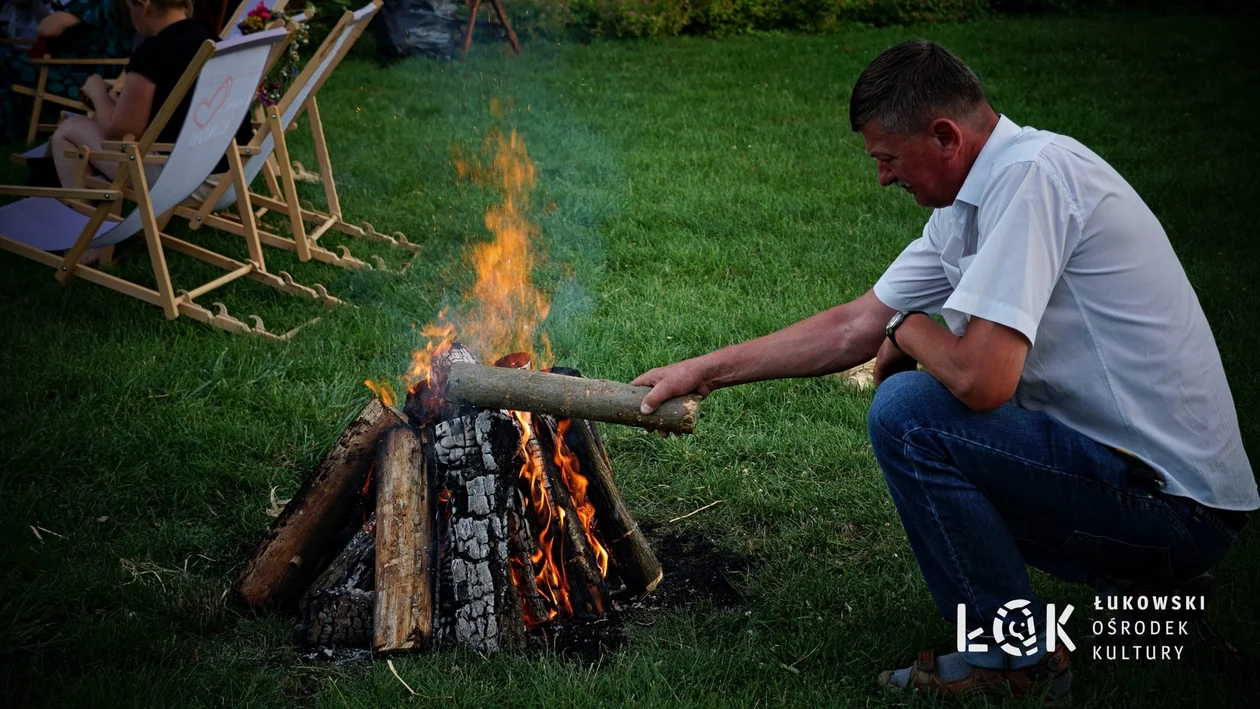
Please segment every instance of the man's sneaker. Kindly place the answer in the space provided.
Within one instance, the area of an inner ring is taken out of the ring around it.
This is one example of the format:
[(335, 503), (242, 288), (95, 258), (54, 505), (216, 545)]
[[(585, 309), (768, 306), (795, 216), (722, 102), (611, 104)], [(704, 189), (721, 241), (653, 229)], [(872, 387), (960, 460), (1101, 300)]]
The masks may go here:
[[(963, 678), (948, 682), (942, 681), (936, 670), (936, 652), (923, 651), (911, 669), (909, 681), (905, 688), (949, 700), (971, 697), (1000, 697), (1009, 696), (1041, 698), (1047, 705), (1068, 706), (1072, 702), (1070, 657), (1061, 645), (1053, 652), (1046, 655), (1035, 665), (1016, 670), (1000, 670), (975, 667)], [(879, 683), (890, 691), (902, 689), (891, 683), (892, 670), (880, 674)]]

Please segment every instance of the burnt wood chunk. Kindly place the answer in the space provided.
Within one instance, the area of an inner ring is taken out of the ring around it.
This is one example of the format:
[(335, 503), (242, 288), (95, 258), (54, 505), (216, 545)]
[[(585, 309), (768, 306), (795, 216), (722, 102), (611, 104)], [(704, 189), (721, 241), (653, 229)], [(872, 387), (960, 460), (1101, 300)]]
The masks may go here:
[(373, 631), (374, 569), (376, 521), (373, 515), (367, 522), (356, 529), (342, 550), (316, 579), (301, 600), (300, 609), (302, 619), (299, 632), (302, 641), (309, 645), (366, 647), (371, 643)]
[(562, 555), (573, 617), (592, 620), (603, 614), (607, 607), (608, 594), (597, 559), (573, 500), (570, 490), (570, 481), (566, 479), (566, 472), (558, 459), (557, 450), (561, 440), (557, 433), (557, 422), (550, 416), (534, 415), (536, 437), (530, 442), (542, 459), (542, 468), (548, 495), (556, 510), (562, 512)]

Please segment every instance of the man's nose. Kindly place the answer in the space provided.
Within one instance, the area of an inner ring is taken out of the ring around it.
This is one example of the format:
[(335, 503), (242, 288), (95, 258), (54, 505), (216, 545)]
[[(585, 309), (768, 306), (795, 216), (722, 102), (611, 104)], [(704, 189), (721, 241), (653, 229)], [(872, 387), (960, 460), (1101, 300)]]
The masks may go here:
[(881, 163), (877, 165), (877, 175), (880, 186), (887, 187), (894, 183), (896, 179), (891, 168)]

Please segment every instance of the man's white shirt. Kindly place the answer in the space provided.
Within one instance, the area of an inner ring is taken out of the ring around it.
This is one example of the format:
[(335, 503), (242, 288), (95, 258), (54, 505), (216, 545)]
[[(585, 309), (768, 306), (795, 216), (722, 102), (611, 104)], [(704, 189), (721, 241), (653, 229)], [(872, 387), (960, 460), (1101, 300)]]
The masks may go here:
[(1241, 440), (1236, 412), (1215, 341), (1199, 302), (1158, 220), (1130, 185), (1100, 157), (1070, 137), (1019, 126), (1002, 116), (970, 171), (953, 205), (933, 212), (922, 234), (894, 261), (873, 288), (880, 301), (896, 310), (921, 310), (942, 315), (954, 335), (962, 336), (973, 315), (1020, 331), (1032, 343), (1012, 404), (1043, 412), (1097, 442), (1128, 451), (1163, 474), (1167, 491), (1219, 509), (1246, 510), (1260, 508), (1260, 494)]

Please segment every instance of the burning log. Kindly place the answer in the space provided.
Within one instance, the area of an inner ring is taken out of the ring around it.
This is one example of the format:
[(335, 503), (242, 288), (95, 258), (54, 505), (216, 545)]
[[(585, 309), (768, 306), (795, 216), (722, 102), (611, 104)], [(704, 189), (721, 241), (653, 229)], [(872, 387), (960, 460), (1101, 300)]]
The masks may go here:
[(695, 431), (700, 396), (692, 395), (674, 398), (663, 403), (655, 413), (647, 415), (641, 413), (640, 408), (643, 398), (651, 389), (611, 381), (571, 377), (519, 368), (489, 367), (471, 363), (457, 362), (452, 365), (447, 381), (446, 398), (463, 404), (492, 409), (502, 409), (547, 414), (560, 418), (581, 418), (637, 426), (651, 430), (662, 430), (677, 433), (690, 433)]
[(254, 608), (274, 608), (290, 605), (319, 571), (338, 532), (345, 528), (373, 461), (377, 440), (386, 429), (405, 419), (400, 412), (373, 398), (345, 430), (324, 458), (314, 475), (299, 489), (274, 523), (249, 560), (235, 589), (243, 601)]
[[(587, 481), (586, 496), (595, 510), (595, 521), (622, 580), (630, 593), (637, 596), (653, 591), (663, 578), (663, 570), (630, 512), (624, 503), (620, 492), (613, 479), (611, 464), (595, 422), (575, 419), (566, 427), (562, 437), (566, 445), (582, 463), (582, 471)], [(555, 368), (553, 372), (570, 376), (581, 376), (576, 370)]]
[(423, 441), (416, 431), (407, 426), (397, 426), (384, 433), (378, 454), (376, 511), (377, 521), (375, 567), (376, 594), (373, 651), (385, 653), (427, 648), (432, 641), (434, 617), (432, 579), (434, 547), (434, 514)]
[(442, 488), (443, 509), (439, 523), (440, 552), (438, 561), (437, 642), (443, 645), (458, 645), (477, 651), (489, 652), (517, 647), (524, 641), (525, 625), (521, 603), (510, 572), (508, 542), (508, 511), (514, 495), (511, 473), (501, 466), (513, 462), (521, 436), (509, 416), (499, 411), (485, 411), (438, 422), (435, 427), (435, 479)]
[[(555, 419), (548, 416), (534, 415), (534, 435), (530, 440), (531, 455), (537, 456), (549, 499), (556, 512), (560, 513), (562, 540), (562, 561), (568, 583), (569, 602), (573, 617), (593, 620), (604, 613), (608, 594), (599, 562), (570, 492), (574, 460), (564, 460), (559, 453), (561, 443)], [(543, 454), (544, 449), (550, 452), (550, 456)], [(606, 556), (603, 568), (607, 566)]]
[(307, 644), (326, 646), (364, 646), (371, 641), (373, 626), (373, 575), (375, 548), (376, 519), (374, 514), (368, 521), (356, 530), (340, 553), (313, 583), (301, 602), (301, 614), (303, 618), (300, 634)]
[(522, 514), (526, 507), (518, 489), (513, 505), (508, 514), (509, 549), (509, 561), (511, 573), (521, 601), (525, 621), (528, 628), (536, 627), (550, 620), (555, 613), (540, 589), (537, 581), (538, 571), (532, 560), (539, 552), (533, 527), (528, 522), (529, 517)]
[(429, 376), (426, 381), (419, 383), (413, 391), (409, 392), (403, 411), (415, 422), (424, 426), (430, 425), (435, 421), (453, 418), (469, 411), (460, 411), (459, 407), (447, 401), (444, 396), (451, 367), (457, 363), (477, 364), (475, 356), (465, 347), (458, 343), (453, 343), (448, 347), (435, 353), (430, 360)]

